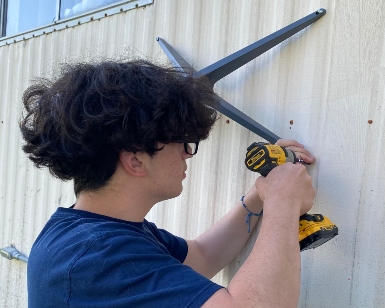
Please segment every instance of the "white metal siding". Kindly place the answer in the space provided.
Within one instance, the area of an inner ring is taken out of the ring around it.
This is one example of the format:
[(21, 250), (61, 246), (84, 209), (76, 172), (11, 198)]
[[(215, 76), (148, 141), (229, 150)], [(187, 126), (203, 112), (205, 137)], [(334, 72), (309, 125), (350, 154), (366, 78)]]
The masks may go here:
[[(313, 212), (324, 213), (338, 225), (340, 233), (335, 239), (314, 250), (302, 252), (302, 287), (299, 307), (385, 307), (385, 222), (384, 188), (385, 184), (385, 167), (383, 162), (385, 118), (385, 2), (373, 0), (303, 1), (266, 0), (252, 1), (155, 0), (152, 5), (9, 45), (0, 47), (0, 243), (2, 248), (12, 243), (27, 255), (34, 240), (57, 206), (70, 206), (74, 201), (71, 183), (61, 183), (50, 176), (46, 170), (36, 170), (21, 151), (21, 140), (17, 124), (21, 111), (21, 95), (32, 77), (50, 73), (57, 63), (69, 60), (86, 60), (97, 57), (117, 57), (123, 54), (144, 56), (159, 62), (168, 61), (154, 38), (162, 37), (196, 68), (200, 69), (323, 7), (327, 9), (327, 14), (314, 24), (217, 83), (216, 90), (225, 99), (280, 136), (302, 142), (318, 159), (309, 169), (317, 191)], [(188, 172), (181, 197), (157, 205), (147, 217), (158, 225), (187, 238), (194, 238), (227, 212), (254, 182), (256, 175), (246, 170), (243, 164), (246, 146), (260, 138), (223, 116), (216, 125), (209, 139), (201, 144), (199, 154), (188, 162)], [(0, 307), (26, 307), (26, 264), (0, 258)], [(257, 233), (233, 263), (215, 278), (216, 282), (226, 285), (247, 256)]]

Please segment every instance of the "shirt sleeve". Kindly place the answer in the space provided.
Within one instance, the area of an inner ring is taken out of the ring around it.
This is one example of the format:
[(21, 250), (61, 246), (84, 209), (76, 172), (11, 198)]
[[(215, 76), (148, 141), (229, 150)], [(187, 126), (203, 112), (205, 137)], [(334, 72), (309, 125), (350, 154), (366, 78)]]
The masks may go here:
[(188, 252), (188, 246), (186, 240), (180, 237), (176, 236), (169, 232), (163, 229), (158, 229), (156, 225), (152, 223), (145, 221), (145, 225), (150, 231), (169, 252), (172, 256), (182, 263), (183, 263), (186, 257)]

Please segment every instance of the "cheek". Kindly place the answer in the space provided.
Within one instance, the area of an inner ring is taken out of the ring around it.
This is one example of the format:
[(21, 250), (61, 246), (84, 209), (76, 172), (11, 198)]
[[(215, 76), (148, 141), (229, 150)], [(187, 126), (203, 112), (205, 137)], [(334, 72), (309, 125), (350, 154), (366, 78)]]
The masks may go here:
[(170, 176), (177, 176), (180, 172), (181, 174), (181, 169), (178, 163), (177, 162), (173, 162), (170, 166)]
[(184, 174), (185, 168), (186, 170), (185, 165), (183, 162), (184, 161), (176, 161), (178, 162), (173, 162), (173, 163), (169, 165), (169, 171), (167, 172), (167, 176), (169, 180), (170, 186), (177, 185), (179, 185), (184, 179), (185, 178)]

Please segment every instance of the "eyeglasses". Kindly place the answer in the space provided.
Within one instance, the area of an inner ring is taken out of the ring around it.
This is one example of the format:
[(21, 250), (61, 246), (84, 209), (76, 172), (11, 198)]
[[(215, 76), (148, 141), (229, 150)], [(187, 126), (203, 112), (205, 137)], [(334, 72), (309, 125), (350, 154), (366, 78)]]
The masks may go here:
[(177, 142), (178, 143), (183, 143), (184, 145), (185, 152), (190, 155), (195, 155), (197, 153), (198, 149), (199, 141), (197, 142), (188, 142), (180, 140), (179, 140), (175, 142)]

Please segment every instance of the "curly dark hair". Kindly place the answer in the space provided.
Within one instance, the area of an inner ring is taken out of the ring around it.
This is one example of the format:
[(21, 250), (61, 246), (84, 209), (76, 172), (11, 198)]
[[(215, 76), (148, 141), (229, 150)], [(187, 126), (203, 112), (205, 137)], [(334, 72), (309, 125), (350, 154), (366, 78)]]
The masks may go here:
[(60, 77), (52, 81), (40, 78), (24, 91), (23, 102), (26, 111), (19, 123), (24, 141), (23, 150), (37, 167), (48, 167), (52, 175), (63, 180), (74, 179), (74, 189), (77, 196), (82, 190), (95, 190), (104, 186), (115, 172), (120, 152), (124, 150), (134, 152), (144, 151), (152, 156), (158, 152), (157, 143), (171, 143), (181, 139), (192, 142), (206, 139), (217, 118), (217, 113), (211, 106), (217, 102), (209, 81), (203, 78), (193, 78), (192, 74), (181, 73), (178, 69), (159, 66), (143, 60), (131, 61), (105, 61), (98, 63), (87, 63), (67, 64), (62, 67)]

